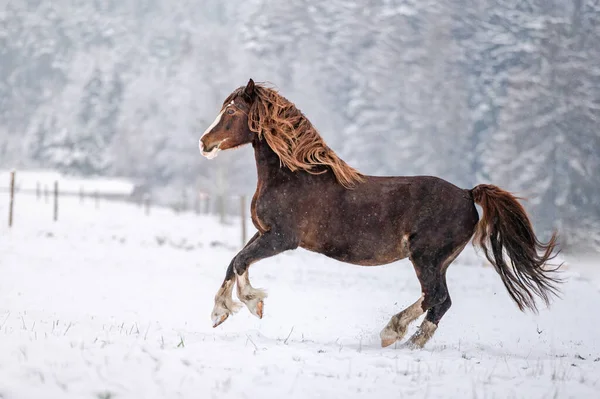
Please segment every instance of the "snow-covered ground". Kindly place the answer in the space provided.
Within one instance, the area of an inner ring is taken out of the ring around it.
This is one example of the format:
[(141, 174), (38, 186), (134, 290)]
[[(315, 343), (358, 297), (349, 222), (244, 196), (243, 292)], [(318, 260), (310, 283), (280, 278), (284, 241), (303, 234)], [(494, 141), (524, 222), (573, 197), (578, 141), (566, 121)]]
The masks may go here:
[(469, 246), (449, 270), (449, 288), (454, 302), (426, 349), (414, 351), (399, 347), (380, 348), (379, 333), (391, 316), (419, 298), (419, 285), (408, 260), (382, 267), (364, 268), (340, 263), (302, 250), (291, 251), (251, 266), (252, 283), (269, 291), (263, 320), (255, 319), (245, 308), (214, 330), (211, 325), (213, 298), (230, 260), (240, 246), (239, 222), (223, 227), (210, 217), (153, 209), (149, 217), (133, 205), (103, 202), (98, 210), (91, 201), (80, 204), (78, 199), (61, 199), (60, 221), (52, 223), (52, 205), (25, 195), (16, 197), (14, 229), (6, 228), (7, 195), (0, 197), (0, 398), (380, 398), (384, 397), (527, 398), (600, 398), (600, 284), (593, 266), (580, 271), (576, 261), (569, 262), (562, 298), (538, 315), (520, 313), (510, 300), (496, 273)]

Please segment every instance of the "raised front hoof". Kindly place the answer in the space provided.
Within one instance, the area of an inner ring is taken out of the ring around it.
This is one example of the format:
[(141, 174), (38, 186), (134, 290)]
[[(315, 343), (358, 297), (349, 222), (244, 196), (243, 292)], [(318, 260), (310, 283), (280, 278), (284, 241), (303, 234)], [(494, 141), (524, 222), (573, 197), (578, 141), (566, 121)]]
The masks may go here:
[(241, 304), (233, 302), (234, 301), (229, 301), (229, 307), (225, 304), (221, 302), (217, 302), (214, 307), (211, 316), (213, 324), (213, 328), (215, 328), (224, 322), (230, 315), (234, 313), (240, 308)]
[(256, 316), (260, 319), (262, 319), (263, 315), (263, 311), (264, 303), (265, 302), (261, 301), (257, 304), (256, 312)]
[(251, 287), (246, 287), (246, 290), (241, 292), (238, 291), (238, 296), (241, 301), (245, 304), (248, 309), (252, 314), (262, 320), (264, 308), (264, 300), (268, 295), (264, 290), (260, 289), (255, 289)]
[(255, 298), (255, 299), (245, 302), (249, 310), (252, 314), (262, 320), (264, 307), (264, 302), (263, 300), (259, 298)]
[(229, 316), (229, 314), (223, 314), (223, 315), (216, 317), (218, 316), (213, 316), (213, 320), (212, 318), (213, 324), (213, 328), (215, 328), (217, 327), (225, 321)]

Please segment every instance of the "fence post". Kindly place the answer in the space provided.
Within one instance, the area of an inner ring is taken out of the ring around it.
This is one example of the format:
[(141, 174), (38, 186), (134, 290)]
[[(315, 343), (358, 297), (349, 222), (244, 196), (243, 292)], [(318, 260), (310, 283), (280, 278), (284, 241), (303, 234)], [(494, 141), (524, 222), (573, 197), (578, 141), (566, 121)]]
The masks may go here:
[(219, 219), (221, 224), (225, 224), (225, 195), (221, 194), (220, 194), (218, 198), (218, 207)]
[(8, 223), (9, 227), (12, 227), (13, 221), (13, 217), (14, 197), (15, 173), (15, 171), (11, 171), (10, 176), (10, 192), (9, 213), (9, 219)]
[(203, 197), (205, 201), (204, 202), (204, 214), (208, 215), (209, 213), (210, 215), (210, 199), (208, 194), (204, 194)]
[(144, 200), (145, 210), (145, 214), (148, 215), (150, 214), (150, 197), (148, 193), (144, 194)]
[(36, 183), (36, 200), (38, 200), (38, 202), (41, 198), (41, 186), (39, 181), (37, 182)]
[(46, 185), (44, 185), (44, 195), (45, 203), (48, 203), (49, 199), (49, 193), (48, 186)]
[(201, 194), (197, 192), (196, 193), (196, 194), (194, 202), (194, 211), (196, 215), (200, 214), (200, 202)]
[(180, 208), (181, 208), (181, 212), (186, 212), (188, 209), (188, 203), (187, 190), (184, 188), (182, 191), (181, 203)]
[(225, 224), (226, 200), (225, 195), (226, 197), (226, 188), (224, 176), (224, 168), (223, 164), (220, 164), (217, 169), (217, 182), (216, 186), (217, 190), (217, 211), (219, 215), (219, 220), (221, 224)]
[(84, 190), (83, 186), (80, 186), (79, 195), (80, 203), (83, 203), (84, 201)]
[(246, 199), (244, 195), (243, 194), (240, 198), (241, 212), (240, 211), (241, 219), (242, 239), (242, 248), (246, 243), (246, 238), (247, 240), (246, 233)]
[(58, 196), (59, 192), (58, 181), (55, 181), (54, 184), (54, 211), (53, 220), (56, 221), (58, 220)]

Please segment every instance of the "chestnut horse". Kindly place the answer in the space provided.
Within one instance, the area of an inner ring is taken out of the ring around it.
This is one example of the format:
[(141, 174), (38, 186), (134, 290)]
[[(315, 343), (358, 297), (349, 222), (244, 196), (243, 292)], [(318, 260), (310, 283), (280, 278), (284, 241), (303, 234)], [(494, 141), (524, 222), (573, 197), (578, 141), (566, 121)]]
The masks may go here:
[[(425, 319), (406, 345), (421, 348), (433, 335), (441, 319), (451, 306), (445, 275), (448, 267), (473, 237), (500, 276), (508, 292), (519, 308), (537, 311), (536, 295), (548, 305), (551, 295), (558, 295), (556, 284), (560, 281), (546, 265), (555, 256), (556, 232), (548, 243), (541, 243), (535, 235), (526, 212), (513, 195), (493, 185), (479, 185), (471, 189), (462, 189), (439, 178), (427, 176), (403, 177), (381, 177), (364, 175), (349, 166), (328, 147), (312, 124), (295, 105), (275, 91), (250, 79), (249, 83), (231, 93), (224, 102), (219, 114), (199, 140), (201, 154), (212, 160), (220, 151), (251, 143), (255, 153), (258, 181), (251, 205), (252, 220), (258, 232), (231, 261), (222, 284), (216, 295), (212, 318), (215, 327), (224, 322), (240, 305), (232, 299), (233, 286), (237, 283), (237, 296), (255, 316), (262, 318), (265, 292), (251, 286), (247, 267), (259, 260), (301, 247), (347, 263), (366, 266), (384, 265), (409, 256), (421, 286), (422, 295), (416, 302), (392, 317), (380, 335), (384, 347), (402, 339), (410, 323), (426, 313)], [(480, 221), (475, 204), (482, 206), (483, 215)]]

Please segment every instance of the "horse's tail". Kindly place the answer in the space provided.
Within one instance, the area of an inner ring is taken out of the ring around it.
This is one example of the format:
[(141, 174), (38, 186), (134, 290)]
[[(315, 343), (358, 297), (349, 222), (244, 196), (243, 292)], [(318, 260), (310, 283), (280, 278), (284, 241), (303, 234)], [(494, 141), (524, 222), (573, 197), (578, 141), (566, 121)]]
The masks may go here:
[[(476, 228), (473, 241), (482, 248), (486, 257), (493, 266), (500, 276), (511, 297), (522, 311), (526, 307), (537, 313), (537, 306), (535, 301), (534, 294), (541, 298), (548, 306), (552, 295), (558, 296), (557, 284), (561, 279), (553, 275), (561, 265), (551, 269), (545, 268), (548, 262), (559, 254), (552, 254), (556, 244), (557, 236), (555, 231), (547, 244), (540, 242), (535, 235), (529, 218), (522, 206), (512, 194), (495, 186), (483, 184), (474, 187), (471, 191), (475, 203), (479, 204), (483, 210), (483, 215)], [(508, 263), (505, 255), (508, 255)], [(490, 245), (488, 249), (488, 240)]]

